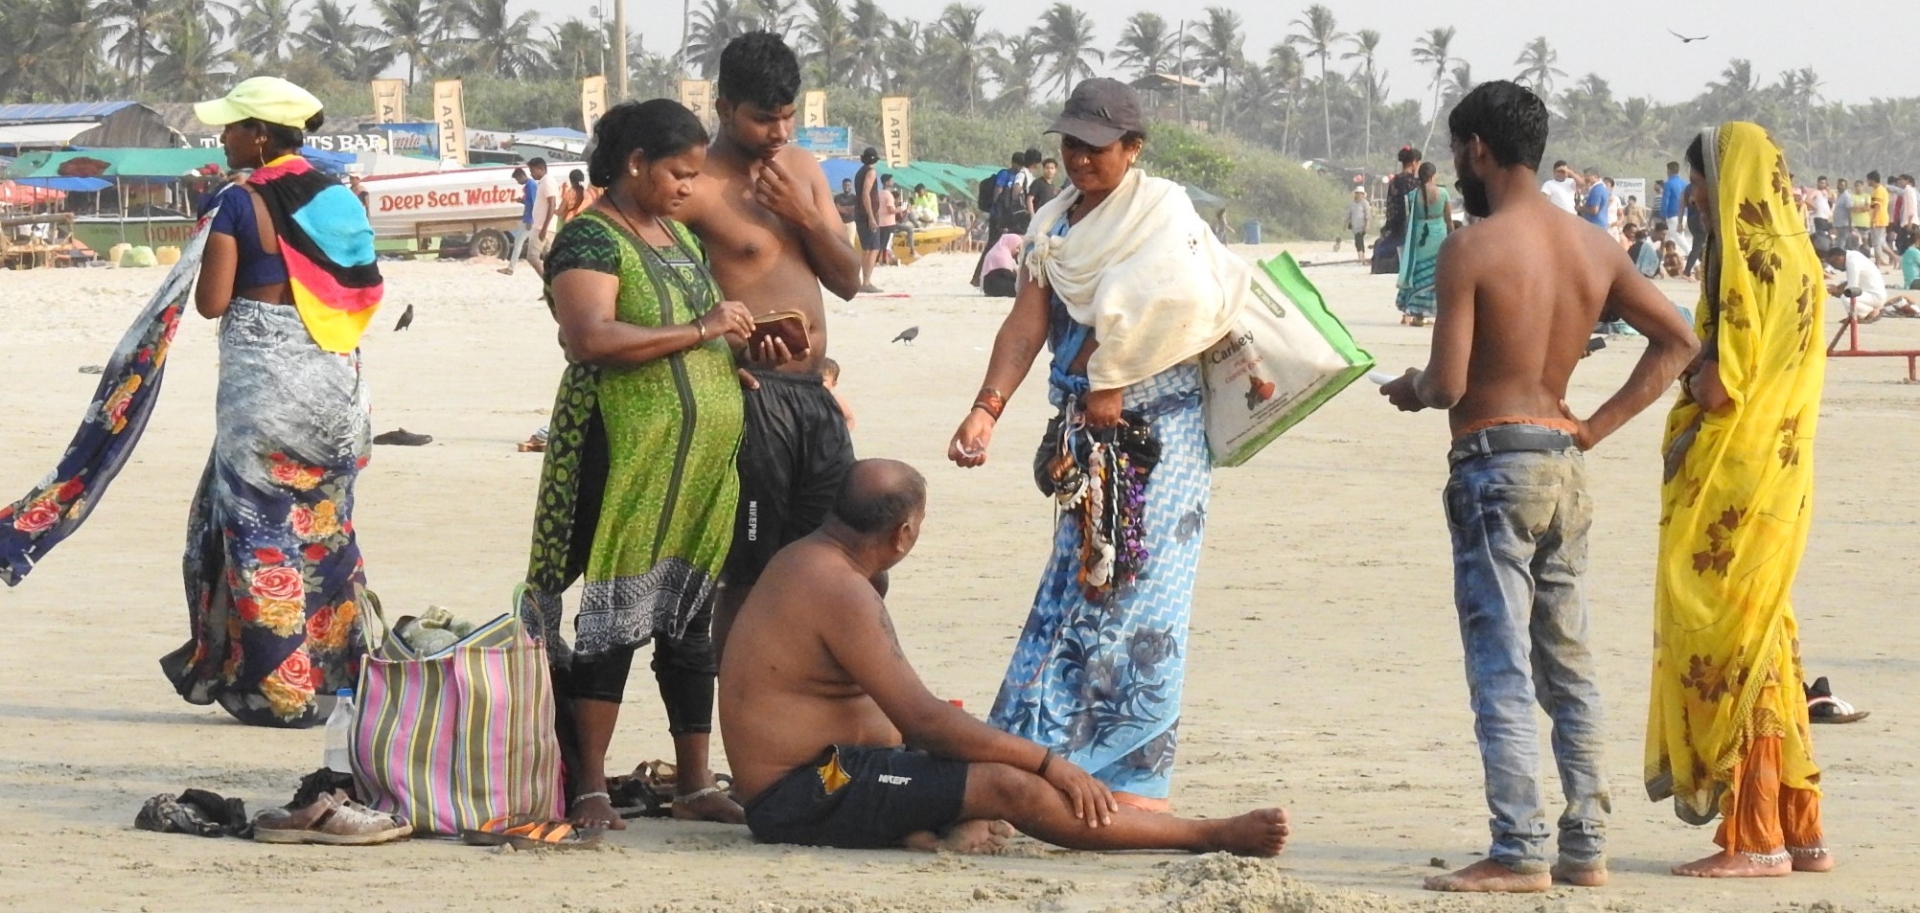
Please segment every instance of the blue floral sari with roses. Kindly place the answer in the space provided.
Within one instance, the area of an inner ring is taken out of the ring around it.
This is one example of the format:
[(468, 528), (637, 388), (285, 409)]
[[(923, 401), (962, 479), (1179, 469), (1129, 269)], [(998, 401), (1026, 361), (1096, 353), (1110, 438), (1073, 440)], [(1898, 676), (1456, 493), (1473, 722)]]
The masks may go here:
[[(305, 727), (322, 721), (334, 690), (355, 686), (362, 649), (357, 623), (366, 585), (352, 524), (353, 483), (370, 449), (370, 414), (357, 351), (335, 354), (317, 346), (295, 307), (235, 298), (219, 326), (220, 367), (214, 448), (190, 510), (183, 569), (191, 638), (184, 646), (161, 659), (162, 669), (182, 697), (195, 704), (218, 703), (238, 720), (255, 726)], [(165, 361), (204, 249), (206, 218), (179, 262), (113, 353), (80, 428), (52, 474), (24, 498), (0, 510), (0, 578), (15, 586), (60, 542), (77, 530), (131, 455), (157, 402)]]
[[(1030, 739), (1082, 767), (1113, 790), (1159, 801), (1169, 797), (1183, 690), (1189, 620), (1204, 531), (1211, 470), (1206, 441), (1198, 364), (1174, 366), (1123, 390), (1123, 409), (1139, 412), (1150, 424), (1163, 449), (1146, 486), (1143, 516), (1146, 560), (1133, 582), (1116, 585), (1090, 601), (1080, 579), (1085, 538), (1079, 523), (1067, 512), (1058, 518), (1051, 555), (988, 722), (997, 728)], [(1069, 369), (1092, 331), (1074, 322), (1056, 297), (1050, 305), (1049, 347), (1054, 351), (1049, 394), (1056, 405), (1087, 392), (1086, 377)]]

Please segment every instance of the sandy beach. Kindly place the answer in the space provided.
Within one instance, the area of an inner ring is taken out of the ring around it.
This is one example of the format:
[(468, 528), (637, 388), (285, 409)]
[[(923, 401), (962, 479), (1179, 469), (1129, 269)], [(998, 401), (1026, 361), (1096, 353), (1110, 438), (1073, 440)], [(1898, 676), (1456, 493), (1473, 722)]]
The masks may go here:
[[(1022, 839), (1005, 856), (976, 858), (755, 846), (743, 828), (640, 820), (593, 852), (514, 854), (425, 839), (363, 850), (284, 847), (134, 831), (130, 823), (145, 797), (196, 786), (244, 798), (251, 810), (280, 804), (320, 761), (322, 732), (250, 729), (174, 695), (155, 662), (187, 637), (179, 566), (187, 509), (212, 441), (214, 326), (190, 316), (172, 352), (164, 394), (138, 452), (86, 526), (0, 602), (0, 909), (23, 911), (490, 910), (1013, 911), (1699, 911), (1920, 909), (1913, 683), (1920, 674), (1913, 562), (1920, 544), (1920, 486), (1913, 485), (1920, 394), (1897, 359), (1834, 359), (1816, 448), (1818, 517), (1795, 593), (1807, 670), (1874, 715), (1858, 725), (1815, 728), (1838, 872), (1743, 884), (1676, 879), (1665, 869), (1708, 852), (1713, 831), (1685, 826), (1641, 787), (1662, 404), (1589, 456), (1596, 517), (1587, 582), (1607, 713), (1613, 886), (1515, 899), (1440, 897), (1417, 890), (1422, 877), (1486, 851), (1487, 827), (1452, 600), (1450, 555), (1439, 495), (1445, 475), (1445, 416), (1397, 414), (1363, 381), (1243, 468), (1217, 471), (1193, 623), (1174, 802), (1181, 813), (1214, 817), (1274, 803), (1292, 810), (1296, 837), (1279, 860), (1062, 852)], [(533, 275), (498, 276), (491, 263), (387, 263), (388, 300), (363, 346), (379, 432), (401, 427), (435, 437), (426, 448), (379, 448), (359, 481), (356, 520), (371, 585), (398, 615), (441, 604), (474, 621), (500, 614), (526, 565), (539, 457), (513, 448), (544, 420), (563, 362)], [(876, 277), (893, 295), (830, 303), (830, 353), (841, 362), (861, 455), (904, 458), (929, 476), (931, 511), (919, 550), (895, 574), (890, 602), (908, 653), (933, 689), (982, 715), (990, 705), (1047, 551), (1051, 509), (1032, 487), (1027, 461), (1046, 414), (1039, 372), (1011, 401), (987, 467), (966, 473), (943, 460), (948, 436), (968, 408), (1005, 306), (966, 287), (972, 256), (939, 255)], [(77, 369), (102, 363), (162, 273), (134, 269), (0, 272), (0, 502), (15, 499), (55, 464), (98, 379)], [(1336, 311), (1386, 370), (1424, 363), (1428, 331), (1397, 326), (1392, 283), (1315, 244), (1295, 246)], [(634, 674), (609, 769), (671, 754), (654, 683)], [(1571, 399), (1588, 411), (1624, 380), (1642, 344), (1620, 339), (1581, 365)], [(1864, 329), (1871, 345), (1920, 347), (1920, 321), (1891, 320)], [(1698, 287), (1676, 281), (1665, 290), (1690, 307)], [(407, 304), (418, 314), (410, 332), (390, 332)], [(887, 342), (917, 324), (916, 345)]]

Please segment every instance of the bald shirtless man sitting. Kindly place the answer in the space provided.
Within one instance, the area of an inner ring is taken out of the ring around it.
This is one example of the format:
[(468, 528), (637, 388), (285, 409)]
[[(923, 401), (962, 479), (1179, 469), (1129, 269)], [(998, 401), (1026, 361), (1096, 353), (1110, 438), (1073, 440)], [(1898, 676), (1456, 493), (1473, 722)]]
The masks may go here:
[(752, 834), (760, 841), (853, 848), (907, 847), (975, 852), (996, 849), (1013, 828), (1053, 844), (1076, 849), (1160, 849), (1270, 856), (1280, 853), (1289, 833), (1286, 812), (1272, 807), (1221, 820), (1189, 820), (1119, 806), (1103, 784), (1038, 744), (995, 730), (929, 692), (906, 659), (874, 578), (903, 560), (916, 544), (925, 512), (925, 481), (902, 462), (867, 460), (855, 464), (823, 528), (780, 551), (764, 572), (779, 585), (756, 588), (736, 618), (734, 643), (721, 661), (719, 708), (725, 745)]
[[(1548, 126), (1547, 108), (1533, 93), (1509, 81), (1484, 83), (1462, 99), (1449, 118), (1455, 166), (1467, 211), (1482, 220), (1448, 236), (1437, 264), (1437, 318), (1429, 364), (1381, 388), (1400, 410), (1448, 409), (1453, 440), (1444, 503), (1454, 544), (1455, 592), (1494, 840), (1486, 860), (1425, 882), (1431, 891), (1544, 892), (1554, 882), (1593, 887), (1606, 883), (1605, 824), (1610, 801), (1601, 763), (1601, 708), (1590, 655), (1582, 583), (1592, 512), (1582, 455), (1660, 397), (1696, 353), (1698, 342), (1673, 305), (1643, 276), (1606, 232), (1558, 208), (1535, 189)], [(1577, 419), (1564, 403), (1569, 379), (1603, 313), (1625, 321), (1647, 338), (1647, 347), (1625, 385), (1585, 420)], [(1548, 868), (1533, 705), (1537, 700), (1553, 722), (1552, 743), (1568, 807), (1560, 819), (1558, 863)]]
[(828, 345), (822, 286), (844, 300), (854, 297), (860, 286), (860, 260), (848, 240), (824, 172), (811, 154), (791, 144), (801, 74), (797, 58), (779, 36), (758, 30), (733, 39), (721, 53), (715, 110), (720, 123), (693, 194), (678, 215), (700, 238), (725, 298), (744, 302), (757, 318), (780, 312), (797, 312), (806, 323), (808, 346), (797, 352), (775, 342), (747, 355), (752, 360), (743, 372), (746, 423), (737, 463), (741, 489), (735, 532), (715, 613), (713, 637), (717, 655), (723, 655), (731, 620), (770, 559), (781, 547), (813, 531), (823, 521), (855, 456), (843, 415), (819, 373)]

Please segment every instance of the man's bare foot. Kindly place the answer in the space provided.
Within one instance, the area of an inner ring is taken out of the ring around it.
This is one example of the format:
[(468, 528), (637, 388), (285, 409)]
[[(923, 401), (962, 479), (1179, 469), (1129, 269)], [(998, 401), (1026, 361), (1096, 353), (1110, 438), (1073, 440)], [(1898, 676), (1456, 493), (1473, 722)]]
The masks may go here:
[(1608, 883), (1609, 874), (1604, 862), (1580, 866), (1565, 864), (1555, 864), (1550, 870), (1552, 883), (1558, 885), (1592, 888), (1604, 887)]
[(1677, 876), (1707, 878), (1745, 878), (1778, 877), (1790, 874), (1795, 869), (1790, 859), (1772, 863), (1757, 861), (1747, 854), (1730, 851), (1723, 851), (1699, 860), (1672, 868), (1671, 873)]
[(1837, 860), (1831, 851), (1823, 849), (1817, 851), (1801, 850), (1793, 850), (1791, 864), (1793, 871), (1805, 873), (1823, 873), (1832, 871), (1837, 866)]
[(585, 794), (575, 801), (572, 807), (569, 822), (579, 828), (596, 828), (612, 830), (624, 830), (627, 826), (619, 814), (614, 810), (604, 792)]
[(1008, 822), (997, 820), (970, 820), (957, 823), (942, 833), (923, 831), (909, 835), (903, 842), (907, 848), (927, 852), (943, 851), (964, 854), (993, 854), (1003, 849), (1008, 839), (1016, 833)]
[(502, 268), (497, 270), (500, 274), (509, 276), (514, 275), (514, 271), (510, 268)]
[(1537, 893), (1547, 891), (1552, 885), (1552, 875), (1545, 871), (1528, 874), (1520, 873), (1493, 859), (1486, 859), (1454, 872), (1425, 879), (1423, 885), (1426, 890), (1444, 892), (1477, 893)]
[(746, 821), (743, 808), (722, 790), (715, 786), (709, 786), (684, 795), (676, 795), (671, 805), (671, 815), (675, 820), (706, 821), (728, 824), (744, 825)]
[(1212, 822), (1213, 829), (1205, 848), (1209, 851), (1224, 851), (1243, 856), (1271, 857), (1279, 854), (1284, 848), (1290, 829), (1288, 814), (1283, 808), (1259, 809), (1233, 818)]

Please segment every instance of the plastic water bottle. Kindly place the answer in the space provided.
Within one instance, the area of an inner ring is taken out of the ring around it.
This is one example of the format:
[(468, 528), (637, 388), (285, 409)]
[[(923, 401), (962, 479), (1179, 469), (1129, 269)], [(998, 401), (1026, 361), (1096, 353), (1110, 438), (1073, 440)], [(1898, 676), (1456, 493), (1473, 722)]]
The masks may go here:
[(331, 771), (347, 774), (351, 774), (350, 755), (350, 737), (353, 724), (353, 690), (343, 688), (336, 691), (336, 702), (326, 724), (323, 758), (324, 766)]

